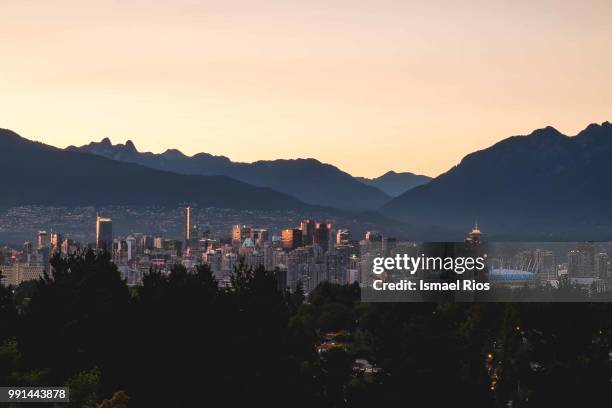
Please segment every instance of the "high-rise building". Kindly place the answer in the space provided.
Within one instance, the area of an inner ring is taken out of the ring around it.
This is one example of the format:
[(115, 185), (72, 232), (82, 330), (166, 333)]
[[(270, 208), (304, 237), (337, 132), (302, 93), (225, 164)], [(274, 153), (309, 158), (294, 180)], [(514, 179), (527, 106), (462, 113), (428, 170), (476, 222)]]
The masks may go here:
[(133, 259), (133, 256), (136, 249), (136, 239), (132, 236), (128, 236), (125, 241), (127, 245), (127, 260), (130, 261)]
[(185, 210), (185, 242), (188, 246), (191, 238), (191, 207), (186, 205)]
[(140, 241), (138, 244), (141, 251), (143, 252), (147, 250), (151, 250), (155, 248), (154, 243), (155, 240), (153, 236), (143, 234), (141, 237)]
[(63, 240), (63, 238), (61, 234), (55, 233), (51, 233), (50, 240), (50, 246), (51, 252), (59, 252), (61, 249), (61, 244)]
[(113, 238), (112, 227), (112, 219), (108, 218), (97, 216), (96, 223), (96, 248), (102, 250), (108, 251), (112, 251)]
[(281, 233), (281, 244), (283, 249), (289, 251), (297, 248), (302, 246), (302, 231), (297, 228), (289, 228), (287, 229), (283, 229)]
[(567, 269), (569, 277), (579, 277), (584, 276), (584, 254), (577, 250), (573, 250), (568, 252), (567, 263)]
[(76, 247), (72, 241), (67, 238), (63, 237), (60, 248), (60, 252), (65, 255), (71, 253), (75, 252), (77, 250)]
[(338, 229), (336, 233), (336, 244), (339, 245), (345, 245), (349, 243), (351, 238), (350, 231), (347, 229)]
[(327, 274), (327, 280), (333, 283), (344, 284), (348, 282), (347, 272), (349, 261), (349, 252), (348, 247), (339, 247), (334, 251), (330, 251), (325, 255), (325, 259)]
[(177, 255), (180, 255), (182, 252), (182, 243), (180, 240), (168, 239), (164, 239), (162, 242), (162, 249), (173, 252)]
[(588, 277), (593, 277), (595, 274), (595, 250), (594, 246), (592, 242), (583, 242), (578, 245), (578, 249), (583, 255), (583, 276)]
[(300, 229), (302, 232), (302, 241), (303, 245), (313, 245), (313, 239), (315, 227), (315, 223), (313, 220), (305, 219), (300, 222)]
[(382, 241), (382, 251), (385, 257), (386, 256), (391, 256), (395, 250), (397, 246), (397, 239), (392, 237), (384, 237)]
[(163, 237), (160, 236), (156, 236), (153, 241), (153, 248), (156, 249), (163, 249)]
[(251, 233), (252, 227), (245, 225), (234, 225), (232, 229), (232, 244), (239, 246), (246, 238), (251, 238)]
[(596, 261), (596, 277), (601, 278), (599, 279), (604, 279), (608, 277), (608, 254), (604, 252), (602, 252), (597, 254), (595, 259)]
[(365, 240), (371, 242), (382, 242), (382, 236), (379, 232), (375, 231), (367, 231), (365, 235)]
[(539, 249), (534, 252), (535, 262), (535, 271), (538, 277), (541, 282), (545, 282), (558, 279), (558, 274), (556, 260), (553, 252), (548, 250), (539, 250)]
[(252, 240), (257, 246), (261, 246), (266, 242), (269, 240), (268, 232), (266, 229), (258, 228), (253, 228), (251, 231), (251, 236), (250, 236)]
[(274, 251), (274, 247), (272, 243), (268, 242), (263, 243), (264, 265), (266, 271), (272, 271), (274, 268), (274, 259), (273, 255)]
[(212, 271), (217, 279), (221, 279), (222, 277), (221, 273), (222, 261), (223, 256), (220, 250), (211, 250), (206, 253), (205, 256), (206, 263), (209, 265)]
[(332, 227), (331, 223), (317, 223), (315, 227), (313, 238), (313, 243), (318, 244), (324, 252), (328, 251), (330, 246), (330, 236)]
[(37, 235), (37, 248), (40, 249), (41, 249), (47, 246), (47, 232), (45, 231), (39, 231)]

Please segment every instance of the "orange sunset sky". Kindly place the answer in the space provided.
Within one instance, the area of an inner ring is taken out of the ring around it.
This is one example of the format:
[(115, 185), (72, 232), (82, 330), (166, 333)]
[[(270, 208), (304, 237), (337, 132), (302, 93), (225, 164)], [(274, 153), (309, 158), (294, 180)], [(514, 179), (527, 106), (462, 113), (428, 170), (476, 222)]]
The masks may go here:
[(573, 135), (590, 123), (612, 120), (612, 3), (608, 0), (564, 1), (359, 1), (155, 0), (143, 1), (1, 0), (0, 9), (0, 127), (9, 128), (28, 138), (58, 146), (79, 145), (108, 136), (114, 143), (132, 139), (140, 150), (158, 152), (175, 147), (190, 155), (202, 151), (241, 161), (282, 158), (314, 157), (356, 175), (374, 177), (390, 170), (436, 175), (457, 163), (465, 154), (488, 146), (503, 138), (549, 125)]

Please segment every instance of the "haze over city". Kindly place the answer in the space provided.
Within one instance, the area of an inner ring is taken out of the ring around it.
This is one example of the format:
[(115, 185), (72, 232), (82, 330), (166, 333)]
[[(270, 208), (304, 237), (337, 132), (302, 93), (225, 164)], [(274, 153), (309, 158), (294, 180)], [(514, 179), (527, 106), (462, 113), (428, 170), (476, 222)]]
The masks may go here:
[(160, 152), (175, 147), (188, 154), (203, 152), (225, 155), (237, 161), (308, 157), (331, 163), (354, 175), (373, 177), (390, 170), (436, 175), (456, 164), (466, 154), (486, 147), (506, 137), (550, 125), (567, 134), (576, 134), (586, 123), (607, 121), (612, 115), (609, 42), (612, 32), (612, 8), (608, 1), (566, 2), (471, 2), (470, 6), (453, 2), (406, 2), (316, 1), (312, 2), (248, 1), (201, 2), (185, 1), (82, 2), (65, 0), (45, 2), (7, 0), (0, 5), (4, 22), (0, 28), (2, 64), (0, 70), (0, 126), (18, 131), (23, 136), (60, 147), (79, 145), (108, 136), (114, 143), (132, 139), (141, 150)]

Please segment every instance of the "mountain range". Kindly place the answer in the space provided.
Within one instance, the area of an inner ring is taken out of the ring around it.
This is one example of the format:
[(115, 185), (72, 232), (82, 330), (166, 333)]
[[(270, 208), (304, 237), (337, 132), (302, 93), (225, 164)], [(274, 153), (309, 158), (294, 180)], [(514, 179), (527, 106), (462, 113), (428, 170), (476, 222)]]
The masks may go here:
[[(342, 213), (360, 220), (367, 218), (391, 225), (388, 220), (397, 220), (396, 230), (413, 228), (408, 236), (420, 235), (424, 231), (466, 231), (476, 220), (490, 239), (537, 240), (612, 240), (612, 123), (590, 125), (575, 136), (566, 136), (550, 126), (528, 134), (507, 138), (488, 148), (469, 154), (448, 171), (393, 198), (332, 166), (311, 159), (266, 161), (249, 164), (232, 162), (225, 157), (202, 154), (188, 157), (173, 149), (161, 154), (139, 153), (133, 144), (113, 145), (107, 140), (80, 148), (61, 149), (25, 139), (8, 130), (0, 130), (0, 173), (3, 177), (0, 207), (25, 204), (68, 205), (141, 204), (172, 205), (188, 201), (204, 206), (264, 210), (319, 211), (323, 208), (297, 199), (298, 193), (324, 197), (337, 186), (336, 196), (327, 202), (348, 206), (346, 199), (342, 200), (341, 188), (350, 188), (352, 200), (372, 194), (366, 205), (357, 203), (352, 208), (380, 205), (377, 213)], [(259, 187), (230, 177), (185, 174), (200, 171), (220, 171), (235, 172), (255, 184), (296, 184), (302, 190), (280, 192), (268, 187)], [(378, 179), (394, 179), (393, 173)]]
[(389, 195), (389, 196), (396, 197), (409, 190), (417, 186), (422, 185), (430, 181), (431, 177), (416, 174), (408, 172), (402, 172), (398, 173), (393, 171), (389, 171), (381, 176), (376, 178), (355, 177), (363, 183), (377, 188)]
[(224, 176), (207, 176), (185, 175), (152, 169), (138, 164), (113, 160), (90, 154), (65, 150), (25, 139), (10, 130), (0, 129), (0, 172), (3, 176), (0, 207), (28, 204), (59, 205), (176, 205), (181, 202), (195, 202), (202, 206), (260, 210), (302, 210), (314, 208), (290, 196), (265, 187), (258, 187)]
[(414, 188), (395, 198), (380, 209), (383, 214), (407, 222), (423, 225), (443, 225), (450, 228), (469, 225), (477, 221), (490, 235), (516, 239), (612, 239), (612, 125), (608, 122), (590, 125), (575, 136), (567, 136), (552, 127), (537, 130), (528, 135), (507, 138), (486, 149), (469, 154), (456, 166), (428, 183)]
[[(33, 205), (68, 207), (91, 206), (95, 207), (114, 206), (158, 206), (172, 208), (183, 203), (192, 203), (200, 207), (211, 207), (253, 211), (275, 211), (278, 216), (290, 219), (297, 217), (311, 217), (319, 219), (332, 219), (357, 231), (365, 229), (382, 229), (393, 236), (406, 238), (448, 236), (458, 232), (442, 228), (413, 228), (403, 223), (388, 218), (377, 212), (356, 212), (307, 204), (287, 194), (281, 193), (266, 187), (258, 187), (224, 176), (191, 175), (153, 169), (139, 164), (110, 159), (94, 154), (62, 149), (26, 139), (9, 130), (0, 129), (0, 173), (2, 177), (0, 200), (0, 211), (14, 206)], [(135, 219), (132, 223), (138, 225), (141, 220)]]
[(113, 144), (107, 137), (99, 142), (93, 142), (80, 147), (70, 146), (65, 150), (89, 153), (115, 160), (131, 163), (135, 163), (154, 169), (192, 175), (217, 175), (226, 176), (256, 186), (267, 187), (292, 196), (305, 203), (351, 210), (374, 210), (388, 202), (392, 197), (374, 186), (363, 183), (334, 166), (312, 159), (259, 161), (252, 163), (233, 162), (227, 157), (201, 153), (189, 157), (176, 149), (171, 149), (159, 154), (138, 151), (133, 142), (128, 140), (125, 144)]

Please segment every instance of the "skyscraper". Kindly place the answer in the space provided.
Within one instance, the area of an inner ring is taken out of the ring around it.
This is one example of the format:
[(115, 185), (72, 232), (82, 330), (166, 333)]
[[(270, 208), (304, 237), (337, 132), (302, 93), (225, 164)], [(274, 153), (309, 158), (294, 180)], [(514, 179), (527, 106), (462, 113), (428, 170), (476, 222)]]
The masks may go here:
[(286, 250), (292, 250), (297, 248), (302, 245), (302, 231), (297, 228), (289, 228), (287, 229), (283, 229), (281, 233), (281, 238), (282, 248)]
[(232, 229), (232, 245), (241, 245), (244, 240), (251, 237), (252, 226), (244, 225), (234, 225)]
[(397, 246), (397, 239), (393, 237), (383, 237), (382, 244), (382, 251), (385, 257), (386, 256), (391, 256), (393, 251), (394, 251)]
[(112, 251), (113, 236), (112, 231), (112, 219), (108, 218), (97, 216), (96, 223), (96, 248), (101, 250)]
[(39, 231), (37, 237), (37, 248), (40, 249), (41, 249), (47, 246), (47, 232), (45, 231)]
[(535, 272), (537, 273), (539, 281), (544, 282), (558, 279), (558, 274), (556, 261), (555, 256), (553, 252), (548, 250), (539, 250), (539, 249), (534, 252), (535, 262)]
[(317, 223), (315, 227), (313, 238), (313, 242), (319, 245), (323, 251), (323, 252), (327, 252), (329, 250), (330, 242), (330, 237), (332, 225), (329, 223)]
[(191, 237), (191, 207), (186, 205), (185, 210), (185, 242), (188, 247)]
[(300, 229), (302, 232), (302, 241), (303, 245), (312, 245), (314, 232), (315, 222), (312, 220), (306, 219), (301, 221), (300, 225)]
[(577, 250), (573, 250), (568, 252), (567, 259), (568, 273), (569, 277), (584, 277), (584, 254)]
[(583, 255), (583, 276), (587, 277), (591, 277), (595, 276), (595, 250), (594, 246), (592, 242), (584, 242), (579, 244), (578, 245), (578, 249)]
[(601, 279), (606, 279), (608, 275), (608, 254), (604, 252), (600, 252), (602, 253), (598, 253), (595, 259), (596, 263), (596, 277), (600, 278)]
[(251, 238), (256, 245), (260, 246), (267, 241), (268, 241), (268, 232), (266, 229), (258, 228), (253, 228), (251, 231)]
[(50, 244), (51, 252), (59, 252), (61, 248), (60, 248), (63, 238), (61, 234), (51, 232)]

